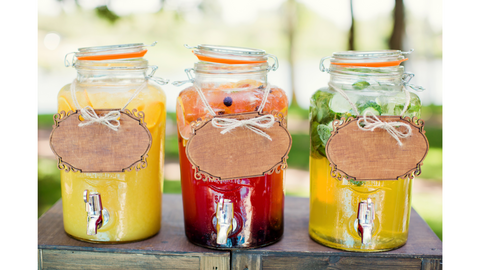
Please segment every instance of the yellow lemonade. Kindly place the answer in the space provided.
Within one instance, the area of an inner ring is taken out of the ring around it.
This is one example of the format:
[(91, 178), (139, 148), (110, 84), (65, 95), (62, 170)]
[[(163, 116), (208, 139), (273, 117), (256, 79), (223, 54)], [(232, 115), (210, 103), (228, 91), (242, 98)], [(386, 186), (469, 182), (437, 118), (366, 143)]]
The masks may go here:
[[(126, 109), (132, 110), (136, 109), (145, 113), (145, 123), (152, 136), (152, 144), (147, 157), (148, 166), (138, 171), (134, 170), (123, 173), (86, 173), (61, 171), (61, 183), (63, 206), (63, 219), (66, 233), (75, 238), (85, 241), (106, 243), (111, 242), (127, 242), (141, 240), (157, 234), (160, 229), (161, 221), (161, 208), (163, 184), (164, 145), (166, 112), (165, 105), (165, 95), (159, 87), (148, 84), (129, 104)], [(122, 108), (133, 95), (138, 85), (124, 86), (105, 86), (81, 84), (76, 85), (76, 96), (80, 106), (84, 107), (88, 105), (96, 109), (105, 109)], [(102, 206), (109, 212), (109, 222), (97, 230), (97, 235), (87, 235), (87, 214), (82, 192), (86, 190), (100, 193)], [(70, 90), (70, 85), (66, 85), (60, 92), (58, 96), (58, 112), (63, 111), (67, 112), (75, 109)]]
[[(330, 175), (331, 169), (327, 157), (315, 157), (310, 155), (310, 206), (309, 233), (313, 240), (330, 247), (353, 251), (369, 252), (389, 250), (404, 245), (407, 240), (410, 215), (411, 191), (413, 180), (408, 179), (376, 181), (356, 181), (338, 180)], [(356, 222), (359, 202), (369, 199), (375, 204), (375, 215), (372, 239), (369, 244), (362, 244), (362, 240), (357, 231), (357, 226)]]

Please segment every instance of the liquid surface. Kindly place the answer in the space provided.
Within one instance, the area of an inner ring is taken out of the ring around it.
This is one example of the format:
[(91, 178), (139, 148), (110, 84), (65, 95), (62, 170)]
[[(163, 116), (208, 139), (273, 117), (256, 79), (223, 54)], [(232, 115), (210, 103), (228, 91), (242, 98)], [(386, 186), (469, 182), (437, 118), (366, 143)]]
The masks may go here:
[[(218, 182), (211, 182), (195, 179), (192, 166), (185, 154), (185, 146), (191, 133), (189, 123), (207, 116), (207, 111), (194, 88), (190, 87), (182, 91), (177, 101), (177, 117), (183, 204), (186, 236), (192, 243), (202, 246), (220, 249), (257, 247), (271, 244), (279, 240), (283, 233), (284, 183), (285, 171), (261, 177), (229, 180)], [(245, 80), (235, 83), (216, 85), (203, 85), (202, 89), (210, 105), (217, 114), (228, 114), (255, 111), (260, 104), (264, 93), (263, 85), (256, 81)], [(217, 204), (221, 198), (231, 200), (233, 204), (236, 227), (228, 236), (227, 244), (221, 245), (216, 243), (217, 236), (216, 227), (216, 210)], [(272, 86), (264, 112), (278, 111), (283, 113), (286, 117), (288, 102), (284, 91)]]
[[(163, 185), (164, 145), (166, 111), (165, 110), (165, 95), (162, 90), (149, 84), (148, 88), (143, 89), (136, 98), (131, 101), (127, 108), (131, 110), (136, 109), (145, 113), (145, 122), (152, 136), (152, 145), (147, 158), (148, 166), (143, 170), (120, 173), (87, 173), (61, 172), (61, 180), (64, 222), (65, 231), (73, 237), (84, 241), (107, 242), (127, 242), (140, 240), (153, 236), (160, 230), (161, 218), (161, 205)], [(76, 89), (77, 97), (80, 106), (91, 106), (96, 109), (122, 108), (132, 96), (136, 86), (129, 87), (123, 90), (110, 87), (97, 88), (88, 86), (88, 93), (85, 86), (78, 85)], [(106, 225), (99, 229), (97, 235), (87, 235), (87, 214), (83, 197), (84, 190), (100, 193), (103, 207), (109, 211), (110, 219)], [(58, 111), (64, 111), (75, 110), (68, 85), (60, 91), (58, 98)]]

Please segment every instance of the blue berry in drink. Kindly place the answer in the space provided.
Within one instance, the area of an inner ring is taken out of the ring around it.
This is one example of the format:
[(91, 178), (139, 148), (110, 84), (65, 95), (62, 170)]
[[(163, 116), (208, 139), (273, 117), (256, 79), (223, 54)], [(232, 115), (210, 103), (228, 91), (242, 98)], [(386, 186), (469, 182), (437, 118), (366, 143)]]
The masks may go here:
[(223, 102), (226, 107), (230, 107), (232, 105), (233, 101), (231, 97), (228, 96), (224, 98)]

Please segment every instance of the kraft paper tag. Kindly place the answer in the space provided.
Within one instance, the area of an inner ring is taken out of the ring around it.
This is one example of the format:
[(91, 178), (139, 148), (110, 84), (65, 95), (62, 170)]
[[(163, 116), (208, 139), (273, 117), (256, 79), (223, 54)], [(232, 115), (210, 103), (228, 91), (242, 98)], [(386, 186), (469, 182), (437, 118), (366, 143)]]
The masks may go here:
[[(120, 172), (131, 171), (132, 169), (139, 170), (147, 167), (147, 158), (152, 142), (152, 137), (144, 121), (144, 113), (135, 109), (131, 111), (127, 110), (121, 111), (120, 124), (119, 130), (115, 131), (102, 124), (96, 123), (85, 126), (77, 126), (82, 122), (79, 111), (69, 111), (67, 114), (63, 111), (54, 115), (54, 119), (55, 123), (50, 138), (50, 145), (52, 150), (57, 157), (58, 161), (58, 168), (61, 170), (87, 173)], [(101, 117), (111, 111), (119, 111), (119, 109), (99, 109), (94, 111)]]
[[(210, 118), (195, 124), (193, 133), (186, 146), (186, 155), (196, 171), (195, 178), (198, 180), (223, 180), (258, 177), (278, 172), (287, 167), (286, 159), (292, 143), (292, 139), (286, 128), (286, 122), (282, 114), (276, 114), (274, 124), (271, 128), (260, 129), (271, 137), (271, 141), (265, 137), (255, 133), (248, 128), (238, 127), (224, 134), (221, 134), (222, 129), (212, 126)], [(257, 112), (250, 112), (248, 113), (234, 114), (214, 116), (220, 118), (233, 118), (239, 120), (249, 119), (262, 116)]]
[[(409, 117), (391, 116), (376, 116), (383, 122), (402, 122), (411, 126), (412, 130), (412, 135), (406, 138), (400, 139), (403, 145), (399, 145), (395, 139), (384, 129), (378, 128), (372, 131), (361, 130), (356, 124), (362, 117), (334, 120), (332, 135), (327, 142), (325, 150), (327, 158), (330, 162), (332, 176), (340, 180), (344, 178), (357, 181), (374, 180), (396, 180), (400, 178), (411, 178), (420, 175), (421, 171), (420, 167), (427, 154), (429, 147), (428, 141), (425, 135), (424, 126), (424, 121), (415, 117), (411, 120)], [(401, 129), (407, 129), (404, 127), (398, 127)]]

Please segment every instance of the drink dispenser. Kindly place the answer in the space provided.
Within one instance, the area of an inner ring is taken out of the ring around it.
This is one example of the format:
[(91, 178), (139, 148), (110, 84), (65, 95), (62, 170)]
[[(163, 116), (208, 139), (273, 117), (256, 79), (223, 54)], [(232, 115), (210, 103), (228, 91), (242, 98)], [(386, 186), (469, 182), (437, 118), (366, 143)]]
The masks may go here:
[(110, 243), (131, 242), (151, 237), (159, 232), (161, 224), (161, 213), (163, 178), (165, 122), (166, 116), (165, 103), (166, 97), (160, 85), (167, 83), (163, 79), (152, 77), (158, 67), (149, 65), (144, 57), (149, 46), (142, 43), (81, 48), (65, 57), (65, 65), (76, 67), (77, 75), (73, 82), (63, 87), (58, 94), (58, 113), (54, 117), (55, 124), (50, 139), (52, 149), (58, 160), (58, 167), (61, 171), (61, 184), (64, 228), (66, 233), (76, 239), (89, 242)]
[[(217, 249), (252, 248), (271, 244), (279, 240), (283, 233), (284, 213), (284, 184), (287, 153), (290, 146), (284, 148), (285, 154), (275, 166), (262, 173), (248, 171), (270, 157), (276, 155), (274, 150), (260, 152), (263, 145), (277, 145), (279, 140), (272, 131), (286, 127), (288, 102), (286, 94), (281, 88), (269, 84), (267, 77), (268, 72), (278, 69), (278, 62), (275, 56), (267, 54), (263, 50), (237, 47), (208, 45), (187, 46), (198, 59), (193, 68), (186, 69), (188, 80), (173, 83), (178, 86), (188, 82), (192, 84), (179, 93), (176, 106), (183, 204), (184, 210), (185, 232), (189, 241), (197, 245)], [(203, 136), (204, 140), (194, 146), (194, 136), (200, 136), (200, 129), (211, 129), (211, 135)], [(212, 163), (213, 167), (202, 172), (202, 165), (191, 164), (195, 158), (200, 163)], [(282, 139), (291, 144), (291, 137), (285, 129)], [(261, 117), (243, 121), (250, 113)], [(214, 172), (223, 170), (225, 177), (220, 177)], [(259, 142), (259, 148), (252, 146), (253, 142)], [(268, 62), (269, 58), (275, 61), (271, 67)], [(274, 117), (277, 122), (270, 128)], [(242, 131), (247, 138), (239, 136)], [(201, 151), (194, 148), (204, 147)]]
[[(401, 64), (409, 53), (395, 50), (365, 52), (357, 51), (338, 52), (321, 60), (320, 71), (330, 73), (330, 80), (327, 87), (320, 88), (310, 99), (310, 210), (309, 233), (312, 239), (324, 245), (339, 249), (364, 252), (383, 251), (397, 248), (405, 244), (407, 240), (411, 205), (412, 188), (414, 177), (420, 174), (420, 165), (428, 150), (428, 142), (424, 135), (423, 122), (420, 118), (421, 101), (413, 91), (420, 91), (424, 89), (409, 83), (414, 74), (406, 72)], [(326, 60), (331, 61), (328, 69), (323, 66)]]

